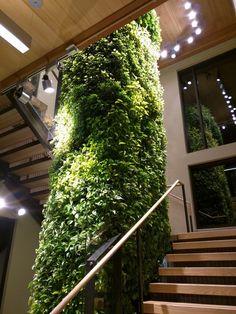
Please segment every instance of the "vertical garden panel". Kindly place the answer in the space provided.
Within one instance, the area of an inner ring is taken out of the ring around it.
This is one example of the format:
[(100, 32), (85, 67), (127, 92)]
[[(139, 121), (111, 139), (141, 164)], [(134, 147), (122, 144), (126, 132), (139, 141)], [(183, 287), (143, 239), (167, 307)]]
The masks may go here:
[[(65, 63), (60, 106), (56, 120), (57, 125), (54, 146), (54, 161), (50, 173), (50, 196), (44, 212), (45, 217), (42, 228), (35, 266), (35, 275), (31, 287), (30, 313), (39, 314), (48, 313), (74, 286), (84, 275), (84, 266), (86, 257), (111, 236), (127, 231), (165, 191), (165, 157), (166, 141), (163, 126), (163, 103), (157, 61), (160, 44), (160, 31), (158, 21), (155, 14), (151, 12), (85, 49)], [(166, 206), (164, 203), (148, 222), (141, 232), (144, 243), (144, 279), (146, 283), (156, 275), (157, 266), (168, 246), (169, 238), (169, 227)], [(135, 241), (131, 240), (123, 249), (123, 303), (124, 313), (134, 313), (138, 295), (137, 282), (137, 263)], [(109, 293), (108, 288), (112, 279), (109, 266), (98, 278), (97, 290), (101, 293)], [(65, 313), (82, 313), (78, 297), (66, 308)], [(109, 314), (109, 305), (105, 305), (105, 309)]]

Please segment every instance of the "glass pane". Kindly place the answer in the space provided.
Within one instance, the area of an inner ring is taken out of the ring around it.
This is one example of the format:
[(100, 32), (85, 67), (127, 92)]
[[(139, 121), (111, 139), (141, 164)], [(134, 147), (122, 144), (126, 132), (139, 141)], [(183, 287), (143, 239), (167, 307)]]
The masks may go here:
[(195, 207), (197, 222), (199, 228), (204, 228), (225, 226), (236, 225), (236, 162), (230, 163), (222, 163), (222, 164), (215, 166), (202, 166), (191, 170), (192, 175), (193, 191), (195, 203)]
[(196, 66), (196, 72), (197, 82), (202, 113), (206, 138), (208, 147), (213, 147), (233, 142), (236, 140), (236, 108), (235, 104), (236, 96), (235, 84), (236, 62), (236, 51), (224, 55), (216, 59), (210, 60), (204, 64)]
[(200, 118), (201, 116), (199, 108), (196, 98), (193, 79), (192, 71), (191, 69), (182, 72), (179, 74), (180, 86), (181, 91), (183, 108), (185, 124), (187, 142), (188, 146), (188, 151), (192, 152), (206, 148), (204, 142), (203, 133), (201, 127), (201, 122)]

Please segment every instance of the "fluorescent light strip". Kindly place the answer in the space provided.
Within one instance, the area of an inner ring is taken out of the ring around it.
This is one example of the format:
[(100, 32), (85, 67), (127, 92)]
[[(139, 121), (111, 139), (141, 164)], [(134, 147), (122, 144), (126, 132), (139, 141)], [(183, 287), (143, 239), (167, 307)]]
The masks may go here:
[(0, 25), (0, 36), (4, 39), (10, 44), (22, 53), (28, 52), (29, 48), (13, 34), (1, 24)]

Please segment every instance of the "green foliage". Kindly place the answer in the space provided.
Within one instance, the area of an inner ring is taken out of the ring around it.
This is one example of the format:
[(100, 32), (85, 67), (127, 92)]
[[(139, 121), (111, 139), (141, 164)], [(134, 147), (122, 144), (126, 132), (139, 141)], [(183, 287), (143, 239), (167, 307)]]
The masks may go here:
[[(193, 181), (195, 189), (195, 194), (198, 210), (203, 212), (211, 216), (226, 216), (226, 219), (219, 218), (218, 220), (212, 220), (203, 215), (199, 215), (199, 219), (201, 226), (206, 226), (210, 224), (225, 223), (231, 223), (233, 218), (233, 212), (231, 200), (231, 196), (223, 165), (199, 170), (193, 170)], [(189, 106), (187, 110), (187, 119), (189, 126), (188, 135), (189, 133), (189, 142), (191, 151), (198, 151), (199, 149), (203, 149), (202, 137), (200, 129), (198, 108), (195, 106)], [(209, 109), (202, 105), (202, 113), (205, 132), (208, 147), (215, 147), (223, 144), (221, 133), (217, 124)]]
[[(50, 182), (51, 192), (44, 214), (44, 218), (35, 266), (35, 275), (31, 287), (30, 313), (37, 314), (48, 313), (72, 288), (83, 277), (86, 257), (109, 238), (118, 233), (127, 231), (165, 191), (165, 136), (162, 123), (162, 112), (163, 108), (162, 91), (159, 81), (159, 74), (156, 64), (158, 52), (157, 48), (160, 35), (159, 27), (154, 13), (149, 13), (137, 22), (133, 22), (80, 52), (66, 63), (64, 71), (62, 91), (57, 119), (53, 167), (50, 172)], [(142, 236), (144, 243), (144, 273), (145, 285), (156, 273), (158, 259), (161, 260), (169, 245), (169, 227), (166, 207), (164, 203), (142, 230)], [(124, 313), (130, 314), (135, 312), (134, 305), (137, 298), (137, 262), (134, 238), (126, 246), (123, 252)], [(108, 269), (100, 275), (98, 289), (103, 293), (111, 284), (111, 277)], [(82, 313), (78, 306), (80, 299), (72, 301), (67, 307), (65, 313)], [(152, 43), (152, 31), (156, 41)], [(144, 26), (148, 24), (148, 31)]]
[[(186, 118), (188, 123), (189, 145), (190, 151), (197, 151), (205, 148), (202, 137), (201, 129), (200, 124), (200, 117), (198, 107), (195, 105), (188, 107), (186, 113)], [(223, 144), (223, 142), (220, 130), (213, 116), (208, 108), (202, 105), (201, 107), (203, 120), (204, 128), (207, 144), (209, 148), (218, 146)]]

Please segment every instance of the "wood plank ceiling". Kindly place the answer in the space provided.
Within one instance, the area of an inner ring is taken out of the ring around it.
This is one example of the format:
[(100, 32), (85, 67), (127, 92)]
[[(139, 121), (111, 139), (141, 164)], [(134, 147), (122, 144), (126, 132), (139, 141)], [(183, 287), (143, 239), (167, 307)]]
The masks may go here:
[[(65, 54), (65, 48), (74, 43), (81, 49), (118, 28), (140, 15), (155, 7), (160, 18), (163, 40), (163, 47), (173, 44), (191, 34), (192, 30), (184, 6), (185, 0), (93, 0), (89, 1), (83, 0), (57, 0), (43, 1), (43, 6), (37, 10), (31, 7), (28, 0), (0, 0), (0, 9), (13, 20), (33, 38), (31, 50), (23, 55), (0, 38), (0, 91), (24, 78), (33, 72), (42, 68), (51, 61)], [(168, 59), (160, 61), (160, 67), (164, 67), (219, 43), (236, 36), (236, 18), (233, 0), (191, 0), (193, 8), (197, 10), (199, 19), (203, 32), (192, 45), (185, 44), (175, 60)]]
[(118, 28), (167, 0), (89, 0), (91, 1), (83, 0), (78, 1), (74, 0), (57, 0), (43, 1), (43, 7), (36, 9), (30, 6), (28, 0), (0, 0), (0, 9), (27, 33), (32, 37), (32, 47), (27, 53), (22, 54), (8, 44), (5, 40), (0, 39), (0, 86), (1, 90), (41, 68), (51, 61), (65, 54), (65, 48), (72, 44), (76, 44), (79, 48), (83, 48), (94, 42)]
[(236, 17), (234, 5), (232, 0), (189, 0), (192, 4), (192, 9), (197, 12), (197, 20), (199, 21), (199, 25), (202, 29), (202, 32), (190, 46), (186, 41), (187, 37), (192, 35), (193, 29), (187, 15), (190, 12), (185, 10), (184, 6), (185, 0), (169, 0), (156, 8), (157, 13), (160, 17), (160, 21), (162, 32), (162, 36), (163, 40), (162, 44), (162, 48), (169, 48), (179, 42), (182, 48), (175, 59), (168, 58), (160, 61), (160, 67), (162, 68), (195, 54), (229, 39), (236, 37)]

